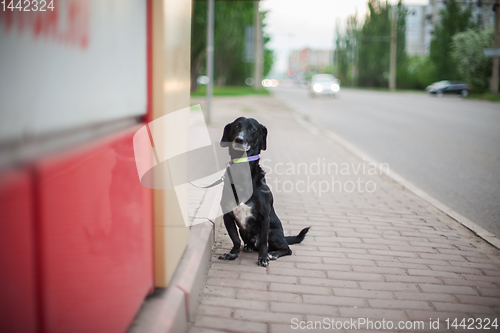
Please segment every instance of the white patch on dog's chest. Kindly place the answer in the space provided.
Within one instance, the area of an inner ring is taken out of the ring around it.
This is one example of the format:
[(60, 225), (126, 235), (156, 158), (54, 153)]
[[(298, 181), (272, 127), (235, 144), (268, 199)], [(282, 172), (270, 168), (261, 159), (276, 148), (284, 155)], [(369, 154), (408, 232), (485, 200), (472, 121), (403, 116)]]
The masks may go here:
[(239, 223), (241, 228), (246, 228), (246, 222), (249, 218), (254, 216), (251, 213), (251, 209), (252, 207), (247, 205), (243, 203), (240, 203), (234, 210), (233, 208), (233, 213), (236, 219)]

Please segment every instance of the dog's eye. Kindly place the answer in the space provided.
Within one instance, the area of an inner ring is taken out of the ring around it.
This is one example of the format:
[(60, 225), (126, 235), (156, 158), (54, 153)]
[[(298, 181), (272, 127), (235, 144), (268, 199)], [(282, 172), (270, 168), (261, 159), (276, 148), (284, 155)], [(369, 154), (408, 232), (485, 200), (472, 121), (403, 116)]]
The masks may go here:
[(249, 130), (251, 131), (255, 131), (256, 130), (255, 127), (250, 127)]
[(235, 128), (238, 129), (240, 128), (240, 124), (238, 122), (236, 125), (235, 123)]

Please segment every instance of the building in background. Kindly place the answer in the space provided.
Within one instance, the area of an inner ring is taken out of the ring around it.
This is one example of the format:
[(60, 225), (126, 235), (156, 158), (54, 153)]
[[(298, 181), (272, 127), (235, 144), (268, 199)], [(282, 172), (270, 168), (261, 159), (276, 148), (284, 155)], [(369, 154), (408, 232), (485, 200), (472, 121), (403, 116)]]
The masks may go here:
[[(408, 55), (428, 55), (430, 51), (430, 45), (432, 38), (432, 34), (435, 27), (440, 21), (440, 11), (444, 9), (445, 5), (444, 1), (438, 0), (429, 0), (429, 5), (405, 5), (407, 10), (406, 23), (406, 51)], [(478, 26), (481, 30), (494, 24), (494, 13), (492, 7), (491, 1), (483, 1), (479, 7), (477, 0), (460, 1), (463, 7), (472, 4), (472, 19)]]
[(406, 19), (406, 51), (408, 55), (425, 55), (430, 53), (430, 45), (432, 37), (432, 32), (433, 26), (430, 17), (431, 9), (429, 6), (421, 5), (406, 5), (407, 12)]
[[(494, 0), (481, 1), (473, 0), (473, 13), (474, 21), (477, 22), (479, 29), (482, 30), (493, 25), (494, 25), (495, 15), (492, 9)], [(479, 1), (480, 5), (477, 5)]]
[[(494, 24), (494, 13), (492, 9), (493, 7), (494, 0), (464, 0), (460, 1), (456, 1), (464, 8), (470, 5), (472, 6), (472, 20), (476, 23), (480, 30), (488, 27)], [(445, 1), (439, 0), (429, 0), (429, 3), (427, 11), (427, 16), (431, 24), (435, 26), (440, 20), (440, 11), (445, 8)]]
[(316, 73), (321, 73), (331, 70), (333, 55), (333, 51), (329, 50), (313, 50), (305, 47), (304, 49), (292, 51), (289, 57), (289, 72), (294, 74), (292, 79), (300, 81), (306, 79), (307, 74)]

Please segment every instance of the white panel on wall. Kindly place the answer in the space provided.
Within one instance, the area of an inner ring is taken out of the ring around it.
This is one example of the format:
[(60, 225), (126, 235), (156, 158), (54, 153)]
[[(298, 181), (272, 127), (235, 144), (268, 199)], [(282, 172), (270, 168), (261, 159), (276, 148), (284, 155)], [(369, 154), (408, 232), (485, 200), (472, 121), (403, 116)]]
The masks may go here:
[(13, 11), (0, 9), (0, 142), (16, 140), (26, 136), (34, 136), (103, 122), (146, 113), (147, 95), (146, 0), (53, 0), (54, 10), (24, 12), (17, 9)]

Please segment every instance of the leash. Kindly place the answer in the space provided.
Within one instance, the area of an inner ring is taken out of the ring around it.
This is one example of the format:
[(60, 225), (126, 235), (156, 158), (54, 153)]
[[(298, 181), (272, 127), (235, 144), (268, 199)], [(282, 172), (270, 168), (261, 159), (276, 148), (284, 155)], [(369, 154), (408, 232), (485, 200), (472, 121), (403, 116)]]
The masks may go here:
[(195, 187), (197, 188), (204, 189), (210, 188), (218, 185), (224, 181), (224, 176), (222, 176), (222, 177), (213, 183), (207, 186), (198, 186), (190, 182), (188, 183)]
[[(232, 159), (228, 164), (231, 165), (239, 163), (250, 162), (255, 161), (260, 159), (260, 155), (254, 155), (248, 157)], [(210, 188), (216, 186), (220, 184), (224, 181), (224, 174), (221, 178), (209, 185), (205, 186), (198, 186), (190, 182), (188, 183), (191, 185), (198, 188), (205, 189)], [(229, 172), (228, 173), (231, 183), (233, 183), (231, 175), (228, 167), (225, 169)]]

